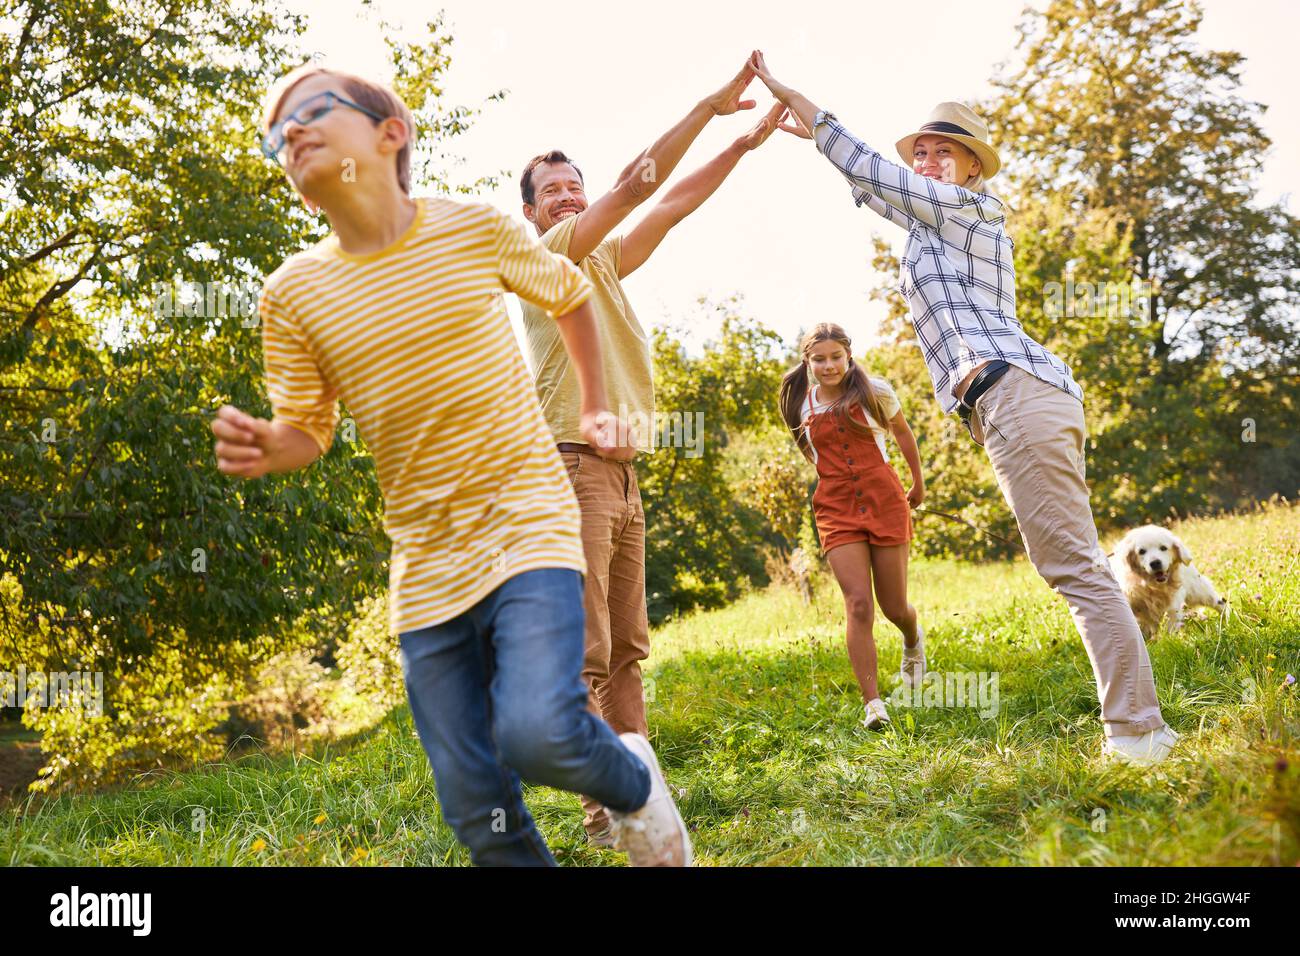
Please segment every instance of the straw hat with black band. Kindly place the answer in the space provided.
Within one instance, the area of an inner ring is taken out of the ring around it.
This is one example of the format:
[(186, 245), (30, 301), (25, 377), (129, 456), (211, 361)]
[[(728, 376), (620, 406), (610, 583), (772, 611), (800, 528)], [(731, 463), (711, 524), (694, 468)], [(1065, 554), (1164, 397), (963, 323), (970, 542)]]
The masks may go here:
[(913, 152), (916, 139), (924, 135), (942, 135), (969, 148), (980, 161), (980, 175), (986, 180), (992, 178), (1001, 167), (1001, 161), (995, 149), (989, 144), (987, 124), (973, 110), (957, 102), (944, 102), (936, 106), (925, 123), (916, 131), (900, 139), (895, 145), (900, 156), (910, 168), (914, 159)]

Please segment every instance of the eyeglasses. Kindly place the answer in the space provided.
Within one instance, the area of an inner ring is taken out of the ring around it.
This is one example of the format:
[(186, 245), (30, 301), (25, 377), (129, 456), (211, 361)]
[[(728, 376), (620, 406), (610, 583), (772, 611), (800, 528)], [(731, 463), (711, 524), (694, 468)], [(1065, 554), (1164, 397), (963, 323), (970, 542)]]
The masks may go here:
[(286, 146), (286, 138), (283, 131), (286, 124), (292, 121), (304, 126), (314, 122), (330, 112), (337, 104), (352, 108), (370, 117), (377, 122), (386, 118), (358, 104), (330, 91), (326, 91), (308, 98), (289, 116), (272, 126), (262, 140), (260, 149), (268, 159), (281, 163)]

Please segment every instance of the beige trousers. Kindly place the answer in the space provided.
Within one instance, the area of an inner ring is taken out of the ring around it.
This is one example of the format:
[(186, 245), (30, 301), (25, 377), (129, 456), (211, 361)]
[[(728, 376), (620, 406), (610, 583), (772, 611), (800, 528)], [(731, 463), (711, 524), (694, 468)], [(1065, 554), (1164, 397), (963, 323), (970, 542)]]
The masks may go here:
[(1044, 580), (1066, 599), (1094, 671), (1106, 736), (1140, 734), (1164, 726), (1146, 646), (1133, 613), (1100, 548), (1086, 484), (1084, 447), (1086, 434), (1082, 404), (1072, 396), (1013, 365), (978, 401), (971, 417), (972, 435), (984, 446), (1005, 499), (1014, 514), (1031, 563)]
[[(645, 584), (645, 518), (633, 463), (608, 460), (590, 454), (561, 452), (581, 510), (584, 553), (588, 569), (584, 584), (585, 634), (586, 649), (583, 676), (589, 687), (589, 711), (605, 720), (616, 733), (632, 732), (649, 735), (640, 662), (649, 657), (649, 631)], [(583, 796), (584, 826), (593, 836), (609, 826), (608, 816), (599, 801)]]

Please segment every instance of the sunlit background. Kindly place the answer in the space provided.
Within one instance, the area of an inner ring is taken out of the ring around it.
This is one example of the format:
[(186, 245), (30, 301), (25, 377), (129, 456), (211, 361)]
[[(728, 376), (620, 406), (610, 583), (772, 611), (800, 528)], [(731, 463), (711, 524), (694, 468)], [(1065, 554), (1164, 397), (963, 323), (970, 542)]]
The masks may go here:
[[(481, 197), (522, 220), (518, 173), (529, 157), (550, 148), (561, 148), (580, 163), (593, 201), (634, 156), (740, 68), (752, 48), (763, 48), (776, 75), (837, 115), (861, 138), (893, 157), (892, 142), (924, 120), (936, 102), (984, 98), (1001, 61), (1014, 62), (1021, 0), (934, 0), (925, 4), (802, 2), (794, 13), (786, 3), (611, 3), (583, 0), (552, 6), (519, 0), (451, 1), (442, 5), (455, 42), (446, 89), (449, 103), (477, 106), (498, 88), (510, 91), (503, 101), (489, 103), (471, 131), (448, 144), (464, 160), (459, 182), (505, 170), (499, 188)], [(799, 329), (824, 320), (840, 321), (862, 345), (870, 341), (884, 306), (866, 295), (881, 280), (869, 263), (870, 234), (878, 231), (901, 249), (904, 233), (851, 203), (848, 186), (808, 142), (779, 133), (746, 158), (706, 205), (675, 229), (649, 262), (624, 284), (645, 326), (673, 323), (695, 344), (714, 330), (717, 319), (697, 306), (701, 296), (716, 300), (742, 292), (747, 313), (792, 340)], [(1274, 143), (1260, 182), (1260, 200), (1268, 203), (1290, 192), (1300, 167), (1300, 103), (1295, 94), (1293, 31), (1280, 27), (1296, 17), (1290, 0), (1207, 0), (1199, 41), (1207, 48), (1236, 50), (1246, 56), (1241, 95), (1269, 106), (1261, 124)], [(304, 43), (330, 65), (378, 77), (389, 74), (378, 18), (418, 31), (440, 6), (412, 0), (380, 0), (373, 5), (295, 1), (289, 6), (309, 19)], [(757, 79), (751, 87), (756, 110), (716, 119), (699, 137), (671, 181), (707, 161), (754, 122), (772, 99)]]

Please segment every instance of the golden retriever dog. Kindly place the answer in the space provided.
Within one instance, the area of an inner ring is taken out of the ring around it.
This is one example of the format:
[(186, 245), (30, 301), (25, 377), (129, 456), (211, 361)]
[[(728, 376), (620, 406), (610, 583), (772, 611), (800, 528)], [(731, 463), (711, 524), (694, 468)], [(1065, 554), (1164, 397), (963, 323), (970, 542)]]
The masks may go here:
[(1158, 634), (1162, 621), (1168, 619), (1170, 632), (1182, 627), (1185, 607), (1215, 607), (1226, 617), (1229, 609), (1227, 600), (1219, 595), (1211, 582), (1193, 566), (1190, 552), (1178, 537), (1166, 529), (1153, 525), (1147, 525), (1129, 531), (1109, 556), (1111, 567), (1128, 600), (1144, 636), (1150, 641)]

